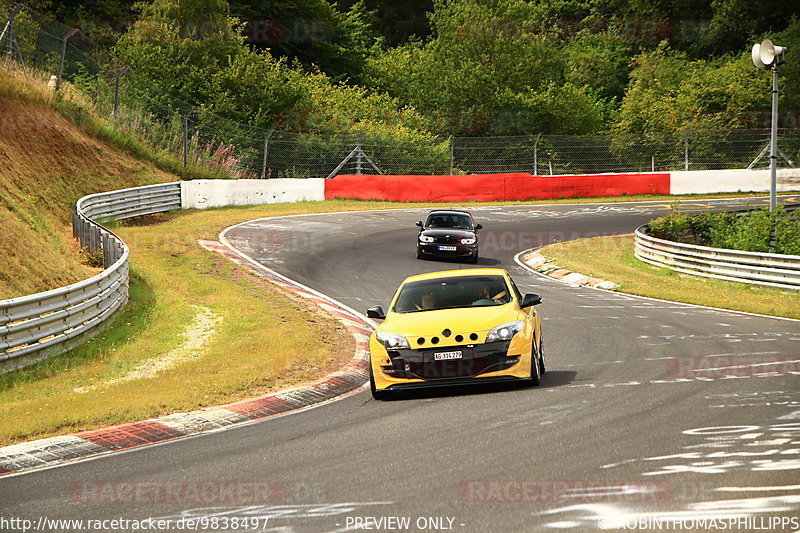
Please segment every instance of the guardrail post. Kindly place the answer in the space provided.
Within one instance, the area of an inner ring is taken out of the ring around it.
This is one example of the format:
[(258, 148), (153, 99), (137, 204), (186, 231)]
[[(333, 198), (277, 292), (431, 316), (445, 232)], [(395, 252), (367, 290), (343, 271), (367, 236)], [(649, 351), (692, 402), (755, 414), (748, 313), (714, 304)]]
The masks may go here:
[(112, 264), (110, 260), (110, 243), (109, 245), (110, 237), (107, 232), (101, 231), (101, 240), (103, 256), (103, 262), (104, 268), (108, 268)]
[(78, 235), (78, 222), (77, 205), (73, 204), (71, 207), (72, 232), (73, 238), (77, 239)]
[(79, 236), (78, 236), (80, 247), (83, 248), (86, 246), (86, 222), (84, 218), (79, 215)]

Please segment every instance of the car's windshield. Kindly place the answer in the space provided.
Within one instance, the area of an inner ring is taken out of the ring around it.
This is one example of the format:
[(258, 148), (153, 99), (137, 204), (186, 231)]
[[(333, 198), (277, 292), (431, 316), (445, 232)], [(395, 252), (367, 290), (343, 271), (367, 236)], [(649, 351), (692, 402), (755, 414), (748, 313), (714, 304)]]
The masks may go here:
[(468, 215), (460, 214), (453, 214), (431, 213), (428, 218), (425, 224), (425, 228), (444, 228), (466, 230), (472, 230), (473, 228), (471, 219)]
[(402, 288), (393, 309), (395, 313), (404, 313), (443, 309), (502, 305), (510, 302), (510, 293), (503, 276), (460, 276), (441, 279), (426, 280), (407, 283)]

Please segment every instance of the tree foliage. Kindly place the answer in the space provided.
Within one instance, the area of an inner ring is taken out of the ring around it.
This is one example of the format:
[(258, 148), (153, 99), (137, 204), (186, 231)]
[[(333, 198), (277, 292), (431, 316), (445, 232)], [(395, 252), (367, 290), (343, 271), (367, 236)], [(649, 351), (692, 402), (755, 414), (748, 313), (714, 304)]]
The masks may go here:
[[(153, 0), (136, 4), (133, 0), (67, 0), (49, 3), (51, 11), (69, 19), (102, 20), (138, 13), (136, 21), (113, 48), (119, 62), (131, 66), (125, 82), (166, 109), (178, 102), (259, 128), (286, 128), (294, 131), (345, 132), (361, 129), (448, 135), (505, 135), (613, 133), (642, 135), (689, 130), (766, 127), (769, 107), (769, 72), (752, 67), (748, 48), (765, 37), (789, 48), (787, 63), (781, 69), (781, 127), (795, 127), (800, 115), (800, 60), (791, 60), (800, 48), (800, 4), (776, 0), (754, 3), (741, 0), (431, 0), (293, 0), (278, 2), (235, 0)], [(50, 0), (31, 0), (43, 7)]]

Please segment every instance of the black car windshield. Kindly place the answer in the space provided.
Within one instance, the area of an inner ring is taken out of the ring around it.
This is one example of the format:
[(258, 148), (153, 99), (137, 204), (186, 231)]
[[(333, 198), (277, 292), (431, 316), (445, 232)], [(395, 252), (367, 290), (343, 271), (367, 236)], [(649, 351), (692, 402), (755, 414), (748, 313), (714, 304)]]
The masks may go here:
[(511, 301), (510, 292), (503, 276), (476, 276), (472, 275), (426, 280), (407, 283), (403, 286), (393, 309), (397, 313), (405, 313), (444, 309), (503, 305)]
[(438, 228), (468, 230), (472, 230), (473, 228), (471, 217), (463, 214), (439, 213), (433, 213), (429, 215), (425, 224), (425, 228), (435, 229)]

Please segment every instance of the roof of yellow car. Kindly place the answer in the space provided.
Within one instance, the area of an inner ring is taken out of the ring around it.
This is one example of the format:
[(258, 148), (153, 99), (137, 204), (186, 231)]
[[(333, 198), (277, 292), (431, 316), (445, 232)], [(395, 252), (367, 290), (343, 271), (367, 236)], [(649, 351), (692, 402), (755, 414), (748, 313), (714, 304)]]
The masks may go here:
[(410, 276), (403, 281), (403, 283), (425, 280), (445, 278), (458, 276), (483, 275), (503, 275), (508, 273), (504, 269), (498, 268), (468, 268), (461, 270), (453, 270), (434, 272), (421, 274)]

